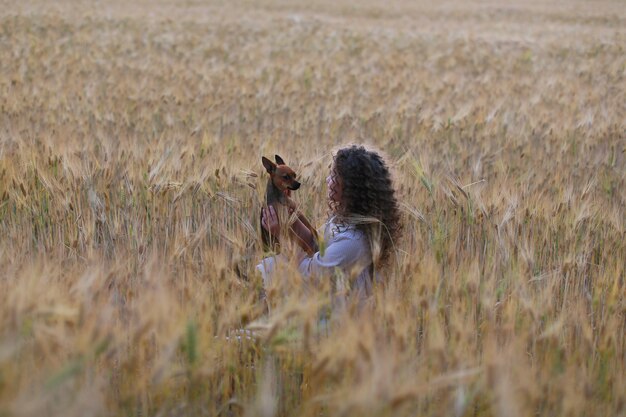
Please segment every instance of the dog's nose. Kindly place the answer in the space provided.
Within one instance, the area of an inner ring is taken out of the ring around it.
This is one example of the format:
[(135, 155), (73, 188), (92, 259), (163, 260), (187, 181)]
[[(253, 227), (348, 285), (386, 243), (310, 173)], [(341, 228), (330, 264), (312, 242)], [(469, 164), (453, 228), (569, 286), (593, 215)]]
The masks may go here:
[(294, 182), (291, 188), (291, 190), (295, 190), (299, 189), (299, 188), (301, 184), (298, 182)]

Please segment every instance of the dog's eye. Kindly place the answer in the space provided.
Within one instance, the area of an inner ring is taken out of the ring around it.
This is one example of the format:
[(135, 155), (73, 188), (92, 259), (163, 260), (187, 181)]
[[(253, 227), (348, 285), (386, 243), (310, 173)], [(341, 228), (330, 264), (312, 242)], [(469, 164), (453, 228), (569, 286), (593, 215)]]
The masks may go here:
[(283, 177), (285, 180), (289, 180), (289, 176), (287, 175), (283, 175)]

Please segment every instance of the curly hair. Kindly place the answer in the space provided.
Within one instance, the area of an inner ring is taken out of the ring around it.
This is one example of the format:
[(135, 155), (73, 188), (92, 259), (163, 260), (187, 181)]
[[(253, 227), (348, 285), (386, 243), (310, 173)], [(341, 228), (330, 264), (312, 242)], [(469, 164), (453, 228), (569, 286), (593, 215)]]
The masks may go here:
[[(331, 211), (340, 223), (354, 224), (356, 228), (363, 231), (367, 237), (372, 251), (372, 258), (375, 267), (380, 268), (388, 266), (394, 247), (395, 242), (399, 237), (401, 232), (400, 213), (390, 172), (382, 157), (376, 152), (359, 145), (353, 145), (338, 150), (334, 156), (331, 174), (337, 187), (340, 187), (340, 201), (336, 202), (331, 198), (329, 205)], [(331, 189), (330, 194), (335, 196), (339, 195), (339, 190)]]

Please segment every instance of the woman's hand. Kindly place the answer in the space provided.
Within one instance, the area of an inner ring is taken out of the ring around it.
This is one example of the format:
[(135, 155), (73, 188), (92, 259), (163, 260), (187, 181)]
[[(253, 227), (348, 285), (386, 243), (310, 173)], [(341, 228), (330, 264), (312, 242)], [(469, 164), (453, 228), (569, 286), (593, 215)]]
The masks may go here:
[(267, 231), (272, 235), (276, 237), (280, 236), (280, 226), (277, 213), (273, 206), (263, 207), (262, 210), (261, 223), (263, 228)]

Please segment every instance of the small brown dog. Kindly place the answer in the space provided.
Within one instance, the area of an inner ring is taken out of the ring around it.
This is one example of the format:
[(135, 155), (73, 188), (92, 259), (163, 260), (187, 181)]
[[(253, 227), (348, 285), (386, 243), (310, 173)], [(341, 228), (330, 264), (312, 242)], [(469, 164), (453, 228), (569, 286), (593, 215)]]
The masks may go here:
[[(266, 203), (268, 207), (272, 205), (276, 211), (279, 205), (287, 207), (293, 207), (293, 203), (290, 201), (289, 196), (291, 192), (299, 189), (301, 184), (296, 179), (296, 173), (292, 168), (286, 165), (284, 161), (279, 155), (275, 155), (275, 163), (265, 157), (262, 157), (262, 163), (269, 175), (266, 191)], [(279, 246), (278, 237), (272, 236), (261, 224), (262, 240), (265, 251), (277, 251)], [(317, 241), (317, 234), (315, 230), (301, 213), (297, 210), (297, 217), (311, 232)], [(302, 248), (311, 256), (318, 248), (311, 248), (306, 245)], [(291, 228), (289, 233), (294, 234)]]

